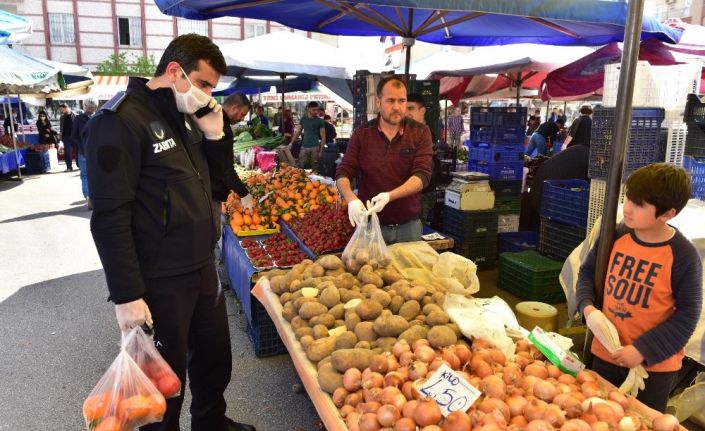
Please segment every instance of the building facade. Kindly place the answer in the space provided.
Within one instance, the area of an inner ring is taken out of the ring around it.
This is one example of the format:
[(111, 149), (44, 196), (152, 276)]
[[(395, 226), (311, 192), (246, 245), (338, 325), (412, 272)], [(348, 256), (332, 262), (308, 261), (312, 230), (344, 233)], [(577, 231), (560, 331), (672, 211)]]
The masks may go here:
[(226, 17), (205, 21), (188, 20), (162, 14), (152, 0), (16, 0), (12, 1), (0, 1), (0, 8), (25, 17), (33, 21), (33, 35), (15, 47), (29, 54), (41, 58), (86, 66), (92, 69), (112, 55), (125, 52), (132, 58), (153, 56), (157, 62), (170, 40), (181, 34), (197, 33), (208, 37), (220, 46), (244, 39), (275, 31), (294, 31), (311, 37), (310, 33), (294, 30), (274, 22)]
[(645, 14), (654, 17), (661, 21), (664, 21), (671, 18), (678, 18), (686, 22), (697, 25), (702, 25), (705, 21), (703, 20), (705, 11), (704, 4), (705, 0), (648, 0), (645, 4)]

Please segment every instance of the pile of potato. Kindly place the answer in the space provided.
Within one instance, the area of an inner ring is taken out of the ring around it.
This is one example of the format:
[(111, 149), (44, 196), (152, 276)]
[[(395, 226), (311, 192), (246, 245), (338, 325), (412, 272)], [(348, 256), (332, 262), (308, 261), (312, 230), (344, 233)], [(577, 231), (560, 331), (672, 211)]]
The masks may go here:
[(411, 344), (420, 339), (427, 339), (434, 348), (454, 345), (461, 336), (460, 329), (441, 308), (446, 294), (444, 286), (405, 280), (393, 267), (375, 268), (361, 256), (346, 266), (338, 256), (326, 255), (314, 262), (306, 260), (284, 273), (276, 273), (270, 276), (270, 288), (278, 295), (283, 306), (283, 317), (289, 321), (309, 360), (318, 364), (320, 388), (331, 394), (342, 385), (342, 373), (351, 368), (365, 369), (370, 356), (389, 351), (399, 339)]

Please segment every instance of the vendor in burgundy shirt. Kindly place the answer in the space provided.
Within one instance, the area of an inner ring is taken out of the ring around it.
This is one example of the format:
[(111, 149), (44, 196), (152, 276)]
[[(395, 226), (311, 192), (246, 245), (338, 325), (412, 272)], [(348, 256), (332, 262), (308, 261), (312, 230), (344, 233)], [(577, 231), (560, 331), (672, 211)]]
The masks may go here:
[[(365, 221), (368, 211), (378, 213), (386, 244), (419, 240), (422, 232), (422, 225), (419, 218), (421, 211), (421, 190), (429, 183), (431, 176), (432, 142), (429, 127), (405, 117), (407, 88), (405, 82), (397, 76), (391, 76), (381, 80), (376, 89), (377, 98), (378, 118), (355, 130), (350, 139), (346, 153), (336, 172), (337, 185), (348, 204), (348, 214), (351, 222), (354, 226)], [(351, 182), (359, 173), (358, 196), (352, 191)]]

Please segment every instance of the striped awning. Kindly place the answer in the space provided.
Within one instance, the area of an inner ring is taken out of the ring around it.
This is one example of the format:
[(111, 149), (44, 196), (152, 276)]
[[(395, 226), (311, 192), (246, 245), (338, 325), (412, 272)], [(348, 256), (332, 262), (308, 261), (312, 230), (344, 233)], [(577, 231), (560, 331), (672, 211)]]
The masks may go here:
[(109, 100), (117, 93), (126, 89), (129, 78), (128, 76), (116, 75), (94, 75), (93, 77), (94, 85), (91, 87), (90, 96), (100, 100)]

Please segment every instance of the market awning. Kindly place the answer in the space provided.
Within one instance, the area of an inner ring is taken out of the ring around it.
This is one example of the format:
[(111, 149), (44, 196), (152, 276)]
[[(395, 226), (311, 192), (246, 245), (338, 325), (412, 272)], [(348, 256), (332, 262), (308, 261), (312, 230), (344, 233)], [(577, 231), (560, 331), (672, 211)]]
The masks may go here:
[(0, 45), (7, 44), (14, 44), (32, 35), (32, 22), (26, 18), (1, 10), (0, 11)]
[(89, 95), (99, 100), (109, 100), (118, 92), (126, 90), (129, 79), (129, 76), (115, 75), (96, 75), (93, 77), (94, 83), (89, 94)]

